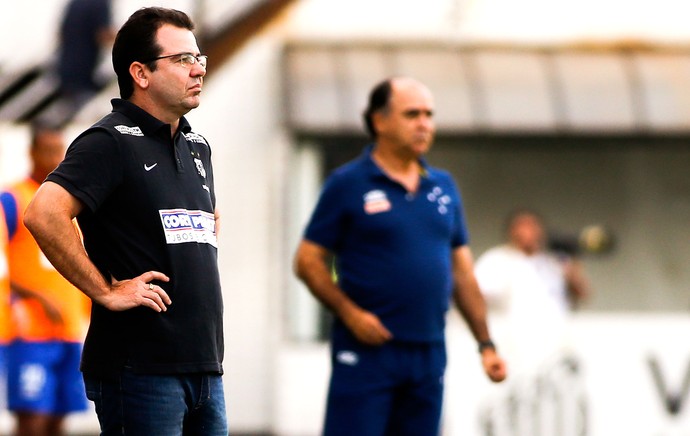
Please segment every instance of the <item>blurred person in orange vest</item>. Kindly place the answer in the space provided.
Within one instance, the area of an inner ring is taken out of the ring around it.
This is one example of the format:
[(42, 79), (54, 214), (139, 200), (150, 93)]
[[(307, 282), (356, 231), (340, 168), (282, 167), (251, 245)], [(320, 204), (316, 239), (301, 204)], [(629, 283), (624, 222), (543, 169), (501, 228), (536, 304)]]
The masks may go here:
[(64, 420), (67, 414), (85, 410), (87, 405), (79, 365), (82, 344), (88, 319), (89, 300), (58, 273), (43, 254), (23, 223), (23, 212), (44, 179), (64, 159), (66, 144), (61, 130), (45, 126), (32, 126), (30, 154), (32, 168), (29, 177), (10, 186), (0, 197), (4, 211), (8, 237), (8, 252), (11, 299), (12, 340), (8, 348), (8, 408), (17, 418), (17, 436), (64, 435)]

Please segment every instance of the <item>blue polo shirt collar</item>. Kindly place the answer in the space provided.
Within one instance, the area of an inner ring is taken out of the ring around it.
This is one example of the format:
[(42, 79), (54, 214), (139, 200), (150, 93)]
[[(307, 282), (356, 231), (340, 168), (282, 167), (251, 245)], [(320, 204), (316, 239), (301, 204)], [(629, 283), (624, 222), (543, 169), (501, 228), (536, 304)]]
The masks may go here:
[[(368, 176), (374, 178), (385, 178), (391, 180), (374, 161), (371, 155), (376, 144), (369, 144), (364, 150), (362, 155), (365, 165), (365, 170)], [(419, 157), (419, 162), (423, 170), (422, 179), (433, 180), (433, 173), (426, 160), (422, 157)]]

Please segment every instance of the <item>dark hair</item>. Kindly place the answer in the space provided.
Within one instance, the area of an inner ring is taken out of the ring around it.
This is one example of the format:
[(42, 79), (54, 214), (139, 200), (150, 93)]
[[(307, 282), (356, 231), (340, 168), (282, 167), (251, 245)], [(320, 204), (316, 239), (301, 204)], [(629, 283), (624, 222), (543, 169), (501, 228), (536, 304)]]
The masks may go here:
[(373, 139), (376, 139), (377, 135), (373, 122), (373, 114), (382, 110), (387, 110), (389, 101), (392, 93), (392, 79), (386, 79), (375, 86), (369, 94), (369, 99), (368, 106), (363, 114), (366, 130)]
[[(159, 28), (165, 24), (170, 24), (176, 27), (193, 30), (194, 24), (188, 15), (183, 12), (173, 9), (158, 7), (148, 7), (140, 9), (133, 13), (119, 30), (115, 39), (112, 51), (112, 57), (113, 67), (117, 77), (121, 98), (128, 99), (134, 91), (133, 79), (130, 75), (129, 70), (130, 65), (136, 61), (142, 62), (159, 56), (162, 50), (156, 39), (156, 34)], [(151, 62), (149, 66), (152, 71), (156, 68), (155, 62)]]

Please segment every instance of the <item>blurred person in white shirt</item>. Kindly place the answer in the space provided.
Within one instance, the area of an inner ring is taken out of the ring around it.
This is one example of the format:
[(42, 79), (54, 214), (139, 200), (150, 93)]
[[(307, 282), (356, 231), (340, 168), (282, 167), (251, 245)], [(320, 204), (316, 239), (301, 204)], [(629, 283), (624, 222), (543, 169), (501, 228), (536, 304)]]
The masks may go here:
[(547, 235), (543, 219), (536, 212), (526, 209), (519, 209), (509, 215), (506, 227), (506, 242), (485, 252), (477, 259), (475, 271), (478, 282), (497, 325), (495, 334), (504, 336), (501, 341), (505, 356), (515, 370), (529, 370), (562, 351), (567, 346), (566, 331), (566, 319), (574, 307), (588, 297), (590, 290), (580, 262), (577, 257), (547, 250)]

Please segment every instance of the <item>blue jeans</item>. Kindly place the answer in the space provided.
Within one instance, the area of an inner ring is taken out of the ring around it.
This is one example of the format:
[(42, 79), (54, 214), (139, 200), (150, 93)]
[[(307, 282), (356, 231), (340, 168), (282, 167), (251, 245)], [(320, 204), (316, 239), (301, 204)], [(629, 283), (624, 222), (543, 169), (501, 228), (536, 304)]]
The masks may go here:
[(124, 368), (117, 380), (106, 380), (84, 376), (87, 397), (94, 403), (103, 436), (118, 435), (137, 436), (227, 436), (228, 432), (222, 376), (213, 374), (153, 375), (135, 373)]

